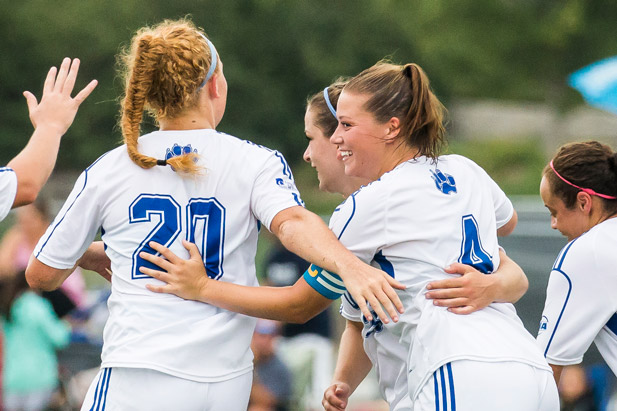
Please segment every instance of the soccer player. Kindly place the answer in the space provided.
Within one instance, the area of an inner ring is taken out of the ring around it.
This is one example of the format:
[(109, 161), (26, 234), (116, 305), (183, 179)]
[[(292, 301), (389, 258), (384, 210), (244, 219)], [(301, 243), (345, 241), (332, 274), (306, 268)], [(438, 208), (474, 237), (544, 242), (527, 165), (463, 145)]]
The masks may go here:
[[(166, 269), (169, 273), (158, 272), (144, 267), (142, 271), (169, 283), (164, 286), (149, 287), (156, 291), (170, 292), (188, 299), (194, 299), (250, 315), (287, 321), (305, 321), (325, 308), (345, 291), (339, 277), (312, 265), (293, 287), (267, 287), (249, 288), (227, 283), (209, 281), (205, 273), (201, 257), (195, 246), (186, 244), (192, 255), (190, 261), (184, 261), (160, 245), (153, 245), (167, 260), (145, 254), (144, 258)], [(385, 329), (373, 338), (367, 339), (363, 350), (362, 343), (362, 320), (360, 315), (355, 315), (348, 320), (341, 344), (355, 349), (344, 369), (354, 374), (355, 381), (347, 392), (347, 397), (370, 370), (372, 362), (377, 368), (377, 375), (382, 395), (393, 410), (410, 410), (412, 406), (407, 387), (407, 348), (398, 343), (398, 338)], [(337, 127), (336, 110), (337, 101), (345, 83), (338, 81), (309, 99), (305, 117), (305, 131), (309, 143), (303, 157), (316, 169), (321, 190), (349, 196), (370, 179), (345, 176), (343, 162), (336, 158), (336, 146), (330, 143), (329, 138)], [(431, 284), (440, 299), (437, 303), (460, 313), (470, 313), (495, 301), (515, 301), (522, 296), (528, 286), (523, 271), (503, 253), (499, 271), (489, 277), (468, 266), (453, 264), (449, 272), (464, 274), (461, 278), (441, 280)], [(505, 234), (512, 229), (512, 215), (498, 231)], [(380, 345), (373, 343), (379, 337)], [(371, 263), (378, 264), (375, 258)]]
[[(415, 409), (500, 410), (553, 410), (558, 408), (557, 390), (549, 367), (510, 304), (492, 304), (467, 316), (456, 315), (421, 298), (429, 282), (446, 277), (443, 267), (453, 262), (467, 263), (488, 274), (500, 264), (496, 232), (512, 216), (512, 205), (492, 179), (472, 161), (457, 155), (439, 156), (444, 139), (443, 107), (431, 90), (425, 74), (417, 64), (397, 65), (381, 62), (352, 78), (344, 88), (337, 106), (338, 127), (331, 139), (337, 146), (339, 158), (345, 163), (345, 174), (375, 180), (347, 200), (333, 216), (330, 226), (344, 244), (364, 261), (377, 260), (384, 269), (408, 287), (399, 293), (405, 306), (405, 312), (398, 323), (384, 324), (377, 319), (365, 319), (362, 335), (366, 343), (373, 337), (379, 349), (389, 349), (376, 337), (386, 328), (408, 348), (407, 366), (409, 391)], [(358, 312), (353, 301), (344, 299), (342, 309), (350, 316)], [(326, 409), (339, 409), (333, 398)], [(336, 394), (338, 382), (331, 392)]]
[(617, 286), (615, 243), (617, 244), (617, 160), (617, 154), (609, 147), (596, 141), (563, 145), (544, 170), (540, 186), (540, 194), (551, 215), (551, 227), (560, 231), (569, 241), (559, 254), (550, 274), (545, 305), (537, 338), (538, 343), (552, 369), (558, 383), (564, 366), (581, 363), (584, 354), (593, 341), (613, 372), (617, 375), (617, 301), (615, 297)]
[[(256, 286), (254, 261), (259, 223), (274, 232), (285, 246), (305, 259), (342, 273), (341, 277), (354, 285), (359, 299), (386, 310), (396, 320), (400, 302), (390, 284), (398, 283), (381, 271), (364, 263), (344, 248), (319, 217), (304, 209), (287, 163), (280, 153), (214, 130), (223, 116), (228, 91), (222, 62), (213, 44), (187, 19), (139, 29), (123, 56), (126, 84), (122, 107), (121, 126), (125, 144), (103, 155), (83, 172), (57, 217), (38, 244), (26, 274), (32, 287), (56, 289), (71, 271), (100, 228), (113, 271), (112, 292), (108, 303), (110, 315), (105, 328), (101, 370), (89, 389), (82, 409), (100, 409), (197, 410), (246, 409), (252, 380), (252, 356), (249, 346), (255, 319), (203, 304), (149, 292), (144, 285), (152, 280), (139, 270), (148, 264), (140, 254), (151, 252), (150, 241), (157, 241), (180, 253), (184, 251), (179, 240), (186, 239), (199, 245), (210, 279)], [(153, 112), (161, 130), (138, 136), (144, 108)], [(383, 320), (390, 322), (382, 310)]]

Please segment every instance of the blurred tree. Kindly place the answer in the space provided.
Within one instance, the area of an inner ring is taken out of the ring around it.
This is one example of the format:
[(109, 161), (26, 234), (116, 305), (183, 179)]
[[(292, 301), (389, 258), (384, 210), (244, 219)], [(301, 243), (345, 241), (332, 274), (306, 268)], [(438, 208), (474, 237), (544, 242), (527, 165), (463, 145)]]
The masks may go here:
[(617, 16), (617, 3), (610, 0), (497, 0), (462, 0), (454, 2), (442, 0), (316, 0), (309, 2), (292, 2), (280, 0), (175, 1), (151, 0), (109, 0), (105, 2), (85, 2), (77, 0), (12, 2), (1, 0), (0, 35), (3, 39), (0, 73), (0, 164), (4, 164), (24, 146), (31, 131), (22, 91), (27, 89), (39, 96), (46, 70), (66, 56), (82, 58), (79, 86), (96, 77), (100, 83), (98, 88), (82, 107), (75, 123), (63, 141), (58, 168), (82, 169), (104, 152), (116, 146), (121, 139), (116, 123), (122, 85), (115, 72), (115, 56), (122, 45), (126, 45), (137, 28), (168, 18), (176, 18), (190, 14), (197, 25), (203, 27), (220, 51), (229, 85), (228, 108), (219, 129), (282, 151), (292, 163), (300, 160), (304, 146), (302, 121), (305, 99), (341, 75), (351, 76), (386, 56), (397, 62), (417, 62), (426, 70), (438, 95), (446, 102), (455, 97), (548, 101), (557, 107), (565, 107), (581, 101), (577, 93), (568, 89), (565, 80), (567, 74), (595, 60), (617, 54), (617, 45), (612, 38), (614, 22), (609, 16)]

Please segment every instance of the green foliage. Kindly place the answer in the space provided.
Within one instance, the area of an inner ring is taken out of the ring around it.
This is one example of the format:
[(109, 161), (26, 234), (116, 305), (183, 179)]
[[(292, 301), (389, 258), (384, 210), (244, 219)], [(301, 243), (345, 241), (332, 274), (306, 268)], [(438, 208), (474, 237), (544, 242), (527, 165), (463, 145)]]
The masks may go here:
[(81, 109), (73, 126), (63, 141), (57, 167), (67, 169), (82, 169), (122, 140), (116, 122), (122, 85), (115, 73), (115, 55), (139, 27), (190, 14), (197, 25), (203, 27), (219, 50), (229, 85), (228, 106), (220, 130), (278, 149), (293, 163), (299, 162), (304, 148), (302, 119), (306, 97), (322, 88), (340, 75), (351, 76), (386, 56), (397, 62), (417, 62), (426, 70), (438, 95), (447, 103), (450, 98), (488, 98), (548, 101), (558, 107), (567, 107), (581, 99), (565, 85), (566, 74), (595, 60), (617, 54), (617, 43), (613, 41), (614, 21), (607, 16), (617, 15), (617, 2), (609, 0), (565, 0), (560, 2), (499, 0), (362, 0), (317, 0), (309, 2), (295, 2), (279, 0), (176, 1), (148, 0), (110, 0), (103, 2), (84, 2), (80, 0), (11, 2), (4, 0), (0, 17), (0, 34), (3, 40), (3, 62), (0, 66), (0, 164), (6, 164), (25, 144), (31, 132), (22, 90), (31, 90), (39, 97), (46, 70), (66, 56), (82, 58), (82, 67), (77, 87), (81, 87), (93, 78), (99, 79), (99, 86)]
[(460, 154), (471, 159), (485, 169), (488, 173), (508, 195), (522, 195), (526, 194), (537, 195), (542, 171), (548, 160), (545, 156), (542, 145), (539, 139), (530, 138), (518, 140), (505, 140), (491, 139), (471, 141), (456, 141), (450, 143), (449, 152)]

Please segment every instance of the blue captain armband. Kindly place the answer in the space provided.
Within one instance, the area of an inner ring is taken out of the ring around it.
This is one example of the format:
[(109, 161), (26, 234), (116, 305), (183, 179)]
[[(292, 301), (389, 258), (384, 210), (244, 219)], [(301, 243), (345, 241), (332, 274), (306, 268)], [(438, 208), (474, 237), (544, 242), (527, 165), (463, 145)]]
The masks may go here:
[(305, 280), (312, 288), (325, 297), (332, 300), (338, 299), (341, 295), (345, 293), (346, 289), (343, 282), (339, 276), (329, 272), (315, 265), (311, 264), (305, 272), (303, 276)]

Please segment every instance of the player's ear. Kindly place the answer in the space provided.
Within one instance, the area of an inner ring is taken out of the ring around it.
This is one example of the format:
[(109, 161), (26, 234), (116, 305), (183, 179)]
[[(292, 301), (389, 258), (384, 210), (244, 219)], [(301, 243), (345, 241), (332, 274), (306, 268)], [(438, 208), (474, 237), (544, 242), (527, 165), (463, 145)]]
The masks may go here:
[(583, 212), (588, 215), (591, 213), (592, 205), (592, 196), (587, 193), (581, 191), (577, 193), (577, 207)]
[(393, 116), (390, 120), (385, 123), (386, 128), (387, 126), (386, 132), (385, 139), (387, 143), (390, 143), (395, 141), (400, 131), (400, 122), (399, 118)]
[(222, 91), (219, 86), (217, 79), (218, 73), (215, 73), (208, 82), (207, 84), (208, 90), (209, 93), (211, 98), (217, 98), (221, 96), (222, 92)]

